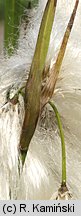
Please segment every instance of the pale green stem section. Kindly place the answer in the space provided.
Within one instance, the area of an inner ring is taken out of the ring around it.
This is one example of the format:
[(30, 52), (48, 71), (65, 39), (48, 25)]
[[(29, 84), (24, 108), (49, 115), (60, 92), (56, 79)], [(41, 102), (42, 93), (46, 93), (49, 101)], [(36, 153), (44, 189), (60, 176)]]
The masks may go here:
[(60, 133), (61, 140), (62, 150), (62, 186), (66, 185), (66, 151), (65, 146), (64, 135), (62, 127), (62, 125), (59, 113), (56, 107), (52, 101), (49, 101), (49, 103), (53, 109), (55, 113), (58, 125)]

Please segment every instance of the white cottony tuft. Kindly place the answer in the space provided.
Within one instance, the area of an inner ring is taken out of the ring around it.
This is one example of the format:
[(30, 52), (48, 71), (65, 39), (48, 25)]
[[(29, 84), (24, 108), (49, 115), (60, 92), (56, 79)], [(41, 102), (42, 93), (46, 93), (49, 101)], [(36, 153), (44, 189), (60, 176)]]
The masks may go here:
[(71, 200), (73, 197), (71, 193), (68, 189), (67, 186), (62, 186), (62, 184), (60, 188), (59, 188), (57, 192), (56, 192), (52, 195), (51, 200)]

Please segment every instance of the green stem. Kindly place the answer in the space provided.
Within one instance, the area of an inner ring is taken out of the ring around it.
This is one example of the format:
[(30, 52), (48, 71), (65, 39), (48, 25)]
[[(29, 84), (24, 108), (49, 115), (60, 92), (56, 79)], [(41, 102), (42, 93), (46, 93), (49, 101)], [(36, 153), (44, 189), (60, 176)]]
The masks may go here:
[(21, 133), (19, 146), (21, 157), (24, 153), (23, 162), (22, 160), (23, 165), (24, 165), (26, 154), (26, 153), (28, 150), (30, 143), (35, 131), (37, 124), (40, 112), (40, 103), (41, 91), (41, 87), (42, 77), (48, 50), (50, 39), (51, 33), (55, 15), (57, 0), (48, 0), (45, 8), (41, 23), (39, 31), (38, 37), (34, 54), (32, 62), (30, 69), (29, 77), (28, 78), (25, 89), (25, 113), (24, 120)]
[(55, 113), (57, 120), (58, 125), (60, 133), (61, 140), (62, 150), (62, 186), (65, 186), (66, 184), (66, 151), (65, 146), (64, 135), (62, 127), (62, 125), (59, 113), (56, 107), (52, 101), (49, 101), (49, 103), (53, 109)]

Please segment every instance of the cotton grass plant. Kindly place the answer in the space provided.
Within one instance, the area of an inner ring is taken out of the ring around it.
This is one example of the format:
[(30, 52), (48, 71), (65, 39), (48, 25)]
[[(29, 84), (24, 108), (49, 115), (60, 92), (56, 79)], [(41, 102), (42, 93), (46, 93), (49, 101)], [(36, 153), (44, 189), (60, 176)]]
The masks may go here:
[[(57, 124), (59, 128), (60, 132), (61, 141), (62, 147), (62, 177), (61, 188), (59, 188), (58, 193), (57, 199), (66, 197), (66, 199), (71, 198), (71, 197), (66, 184), (66, 154), (64, 136), (63, 132), (59, 113), (53, 102), (50, 101), (51, 98), (53, 94), (60, 70), (68, 41), (74, 21), (79, 1), (77, 0), (76, 1), (75, 6), (70, 19), (63, 38), (59, 53), (58, 54), (56, 61), (53, 65), (51, 69), (49, 68), (45, 68), (45, 63), (49, 45), (51, 32), (55, 14), (57, 2), (56, 0), (52, 1), (53, 0), (48, 0), (43, 16), (41, 23), (34, 55), (31, 66), (28, 80), (27, 81), (24, 94), (22, 90), (24, 87), (20, 88), (18, 92), (10, 101), (11, 103), (16, 104), (18, 101), (18, 97), (20, 93), (24, 96), (25, 112), (24, 122), (23, 124), (19, 147), (18, 149), (19, 153), (18, 163), (19, 175), (20, 173), (21, 162), (23, 168), (25, 161), (30, 142), (35, 131), (38, 120), (38, 118), (45, 105), (48, 103), (50, 104), (54, 111), (57, 119)], [(45, 79), (45, 83), (42, 87), (42, 84)]]
[[(76, 0), (75, 6), (65, 32), (60, 49), (56, 61), (53, 65), (51, 69), (51, 72), (49, 68), (48, 68), (46, 73), (45, 68), (45, 63), (48, 49), (49, 45), (50, 37), (53, 23), (56, 9), (57, 1), (58, 0), (48, 0), (47, 3), (43, 16), (39, 32), (36, 46), (35, 51), (30, 70), (29, 77), (26, 84), (25, 91), (24, 99), (25, 107), (25, 114), (24, 121), (21, 134), (19, 148), (19, 157), (22, 163), (22, 166), (24, 166), (25, 160), (29, 146), (30, 142), (35, 131), (38, 120), (40, 113), (46, 104), (49, 102), (55, 113), (57, 119), (57, 123), (60, 131), (61, 142), (62, 146), (62, 180), (61, 187), (58, 191), (58, 199), (62, 197), (62, 198), (66, 197), (66, 199), (70, 198), (70, 196), (66, 183), (66, 154), (64, 136), (62, 129), (62, 127), (60, 117), (57, 109), (54, 104), (50, 100), (53, 94), (60, 70), (68, 41), (71, 32), (75, 17), (79, 1), (80, 0)], [(44, 86), (42, 88), (43, 76), (46, 81)]]

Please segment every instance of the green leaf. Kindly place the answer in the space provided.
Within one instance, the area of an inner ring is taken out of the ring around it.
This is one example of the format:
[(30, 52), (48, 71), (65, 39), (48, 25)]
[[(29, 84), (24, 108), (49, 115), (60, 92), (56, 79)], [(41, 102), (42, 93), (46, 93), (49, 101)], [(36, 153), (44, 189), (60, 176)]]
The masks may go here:
[[(20, 141), (19, 150), (22, 155), (24, 150), (26, 153), (28, 150), (29, 145), (35, 130), (37, 123), (40, 111), (40, 103), (41, 89), (42, 75), (45, 64), (47, 54), (48, 50), (51, 32), (54, 19), (55, 12), (57, 0), (48, 0), (44, 13), (41, 24), (38, 36), (36, 47), (30, 71), (29, 78), (26, 85), (25, 94), (25, 116), (23, 125), (22, 130)], [(25, 160), (24, 158), (23, 165)]]

